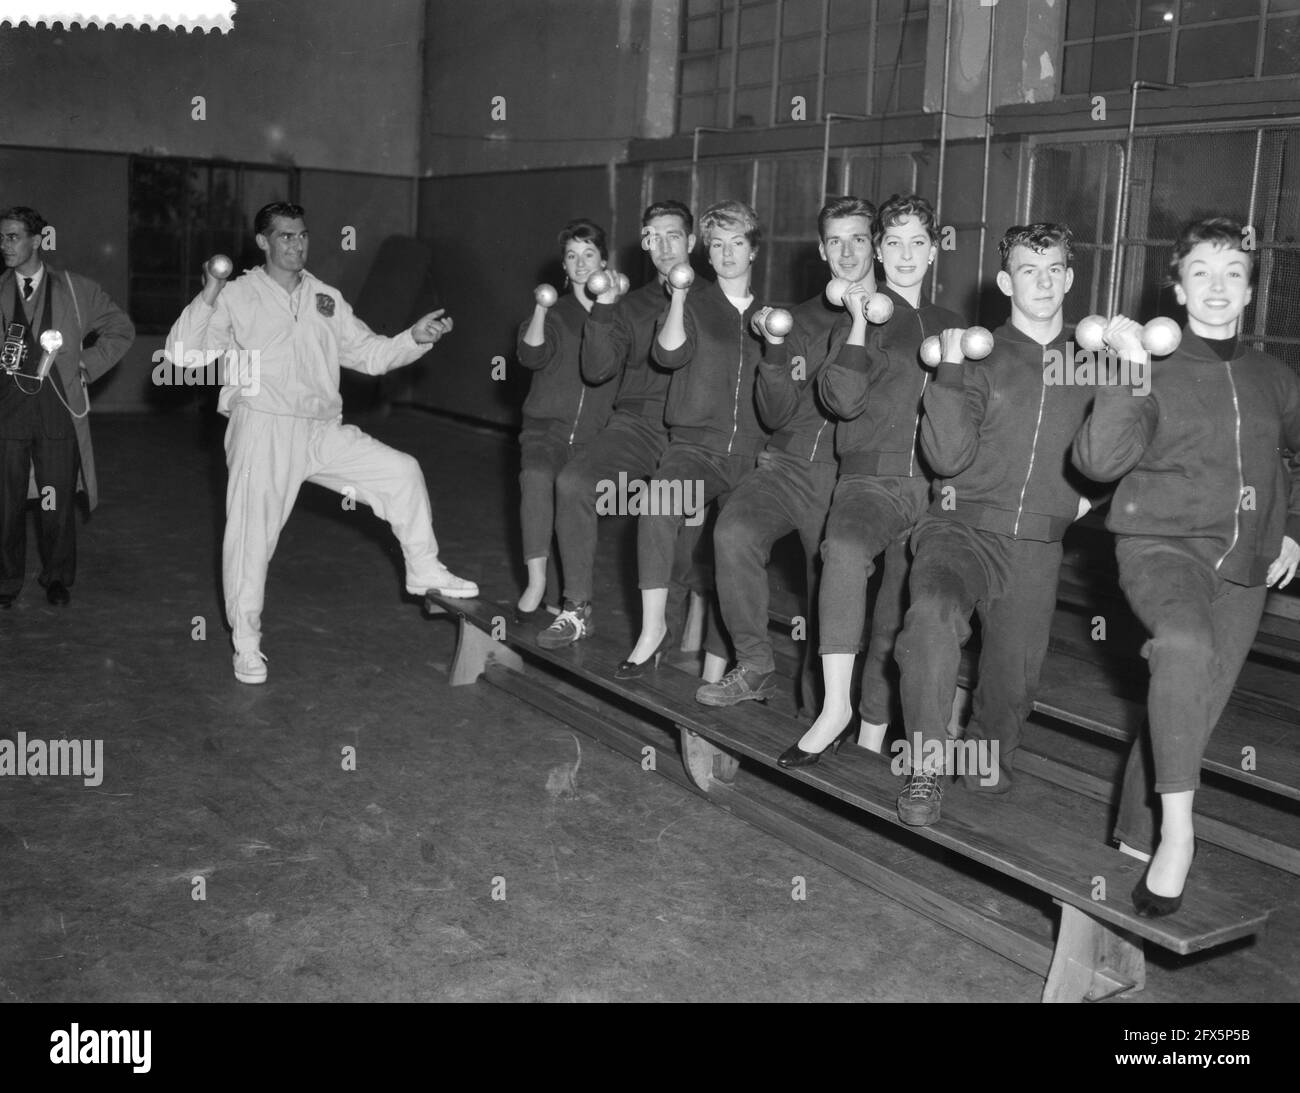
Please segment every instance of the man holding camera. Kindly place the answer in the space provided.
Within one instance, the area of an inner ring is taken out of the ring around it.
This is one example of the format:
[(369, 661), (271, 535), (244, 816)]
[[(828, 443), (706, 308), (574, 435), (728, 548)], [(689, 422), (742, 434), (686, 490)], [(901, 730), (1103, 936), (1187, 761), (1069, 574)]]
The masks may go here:
[[(40, 251), (46, 222), (36, 210), (18, 205), (0, 212), (0, 249), (5, 269), (0, 278), (0, 316), (5, 336), (0, 378), (0, 608), (9, 608), (23, 587), (26, 562), (26, 527), (24, 509), (33, 475), (40, 500), (38, 542), (42, 566), (39, 580), (51, 605), (67, 605), (76, 570), (74, 499), (79, 474), (92, 510), (99, 501), (88, 419), (88, 385), (113, 368), (134, 341), (134, 325), (98, 285), (84, 277), (44, 264)], [(44, 375), (41, 334), (56, 330), (62, 341)]]

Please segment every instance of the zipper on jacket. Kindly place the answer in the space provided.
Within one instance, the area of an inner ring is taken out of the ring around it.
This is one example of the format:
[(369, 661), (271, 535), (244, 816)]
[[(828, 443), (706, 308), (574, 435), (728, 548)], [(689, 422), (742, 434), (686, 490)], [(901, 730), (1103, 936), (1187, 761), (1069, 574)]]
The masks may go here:
[[(918, 400), (911, 439), (911, 448), (909, 454), (909, 465), (908, 476), (912, 477), (915, 473), (915, 456), (919, 438), (919, 424), (921, 413), (922, 400), (928, 383), (929, 373), (926, 369), (923, 373), (923, 384)], [(926, 336), (919, 308), (914, 310), (914, 314), (923, 340)]]
[(822, 434), (829, 423), (829, 422), (823, 419), (823, 423), (817, 432), (809, 459), (810, 463), (815, 461), (815, 457), (817, 452)]
[(1239, 539), (1240, 527), (1240, 513), (1244, 488), (1244, 469), (1242, 465), (1240, 432), (1241, 428), (1241, 417), (1237, 390), (1231, 367), (1231, 361), (1224, 362), (1229, 383), (1231, 388), (1235, 419), (1235, 435), (1236, 461), (1238, 476), (1238, 487), (1234, 509), (1234, 527), (1232, 539), (1227, 549), (1214, 565), (1216, 572), (1222, 564), (1235, 548)]
[(739, 340), (738, 345), (739, 351), (737, 377), (733, 399), (733, 429), (728, 443), (727, 454), (732, 454), (733, 443), (738, 429), (738, 414), (740, 389), (743, 376), (743, 362), (745, 327), (744, 316), (742, 312), (740, 319)]
[(1037, 441), (1039, 437), (1047, 387), (1042, 375), (1042, 363), (1040, 358), (1040, 402), (1026, 475), (1019, 499), (1015, 523), (1013, 527), (1013, 537), (1017, 535), (1023, 511), (1024, 500), (1031, 477), (1036, 456)]
[(580, 392), (580, 396), (577, 411), (568, 442), (571, 446), (574, 442), (582, 411), (583, 403), (585, 399), (585, 383)]

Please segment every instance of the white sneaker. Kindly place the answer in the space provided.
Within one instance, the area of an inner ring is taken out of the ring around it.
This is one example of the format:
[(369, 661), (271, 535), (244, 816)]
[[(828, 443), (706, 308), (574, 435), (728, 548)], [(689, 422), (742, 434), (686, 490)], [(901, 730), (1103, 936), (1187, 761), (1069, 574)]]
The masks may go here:
[(449, 598), (476, 598), (480, 595), (478, 586), (473, 582), (456, 576), (444, 568), (441, 574), (434, 583), (429, 585), (423, 590), (415, 592), (416, 595), (434, 593)]
[(242, 683), (256, 685), (266, 683), (268, 672), (266, 665), (267, 657), (257, 649), (244, 652), (236, 652), (233, 657), (234, 673), (236, 680)]

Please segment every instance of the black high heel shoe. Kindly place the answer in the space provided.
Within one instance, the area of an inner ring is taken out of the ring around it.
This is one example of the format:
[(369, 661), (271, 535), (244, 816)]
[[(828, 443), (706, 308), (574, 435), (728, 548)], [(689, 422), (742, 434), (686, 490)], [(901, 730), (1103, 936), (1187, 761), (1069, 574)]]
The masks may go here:
[(1171, 897), (1155, 894), (1148, 888), (1145, 873), (1132, 893), (1132, 901), (1139, 916), (1149, 918), (1163, 917), (1173, 914), (1181, 908), (1182, 894)]
[(619, 663), (614, 672), (614, 678), (622, 680), (641, 677), (651, 667), (657, 669), (661, 660), (665, 653), (672, 637), (671, 629), (669, 628), (652, 654), (644, 661), (636, 663), (626, 659)]
[[(1176, 896), (1164, 896), (1152, 892), (1147, 885), (1146, 877), (1149, 872), (1149, 868), (1132, 892), (1132, 901), (1139, 916), (1149, 918), (1164, 917), (1176, 913), (1180, 908), (1186, 889), (1186, 879), (1184, 883), (1184, 892)], [(1200, 844), (1194, 844), (1192, 859), (1193, 863)]]
[(793, 769), (805, 767), (816, 764), (828, 749), (832, 755), (836, 754), (844, 741), (849, 737), (852, 725), (850, 720), (850, 725), (845, 727), (825, 750), (817, 752), (808, 752), (800, 748), (797, 742), (777, 757), (777, 765), (785, 769)]

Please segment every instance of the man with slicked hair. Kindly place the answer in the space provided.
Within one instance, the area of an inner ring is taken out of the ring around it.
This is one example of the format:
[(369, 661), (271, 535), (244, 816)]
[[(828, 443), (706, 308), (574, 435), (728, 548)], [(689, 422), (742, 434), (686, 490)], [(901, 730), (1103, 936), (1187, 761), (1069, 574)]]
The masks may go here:
[(268, 564), (302, 483), (311, 481), (366, 503), (392, 526), (404, 552), (406, 592), (421, 596), (430, 591), (463, 599), (478, 596), (477, 585), (452, 574), (440, 560), (426, 484), (417, 460), (392, 449), (341, 421), (340, 366), (378, 376), (414, 361), (453, 328), (441, 309), (421, 317), (407, 330), (391, 338), (375, 335), (354, 313), (338, 291), (307, 272), (308, 234), (302, 206), (281, 202), (262, 207), (255, 219), (256, 242), (266, 262), (227, 284), (228, 271), (205, 266), (205, 285), (172, 327), (165, 350), (176, 358), (197, 349), (207, 354), (248, 353), (256, 384), (227, 366), (218, 406), (231, 419), (224, 438), (229, 470), (223, 550), (223, 579), (226, 610), (233, 634), (235, 678), (248, 685), (267, 680), (266, 656), (261, 652), (261, 618)]

